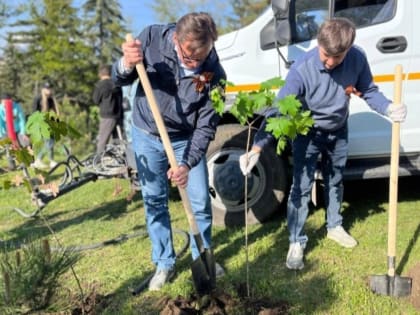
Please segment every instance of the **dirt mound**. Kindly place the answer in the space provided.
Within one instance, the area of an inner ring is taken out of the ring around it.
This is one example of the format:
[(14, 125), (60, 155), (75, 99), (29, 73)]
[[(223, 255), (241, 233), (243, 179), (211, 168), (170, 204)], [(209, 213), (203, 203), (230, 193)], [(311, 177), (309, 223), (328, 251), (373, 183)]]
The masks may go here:
[(258, 299), (244, 298), (234, 298), (228, 294), (220, 290), (201, 297), (193, 295), (187, 298), (180, 296), (174, 299), (166, 297), (162, 299), (159, 304), (162, 309), (159, 315), (226, 315), (234, 313), (236, 314), (253, 315), (285, 315), (289, 314), (289, 306), (287, 302), (281, 301), (272, 301), (262, 298)]

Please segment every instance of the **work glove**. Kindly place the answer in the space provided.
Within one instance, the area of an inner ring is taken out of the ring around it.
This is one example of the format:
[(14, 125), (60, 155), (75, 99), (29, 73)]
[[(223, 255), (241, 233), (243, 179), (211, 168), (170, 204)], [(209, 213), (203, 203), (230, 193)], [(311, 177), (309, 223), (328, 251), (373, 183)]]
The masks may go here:
[(404, 122), (407, 112), (407, 108), (405, 104), (396, 104), (392, 103), (388, 106), (387, 113), (388, 117), (394, 122)]
[(239, 157), (239, 162), (240, 168), (244, 176), (248, 175), (257, 163), (259, 159), (260, 155), (261, 154), (252, 150), (247, 153), (243, 154)]

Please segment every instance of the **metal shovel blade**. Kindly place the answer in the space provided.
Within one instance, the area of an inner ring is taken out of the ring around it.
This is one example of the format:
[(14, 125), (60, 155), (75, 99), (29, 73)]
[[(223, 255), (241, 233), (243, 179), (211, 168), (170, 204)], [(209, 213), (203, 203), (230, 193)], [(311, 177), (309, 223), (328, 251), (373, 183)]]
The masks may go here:
[(412, 279), (408, 277), (395, 276), (383, 275), (374, 275), (370, 277), (370, 287), (373, 292), (377, 294), (390, 296), (399, 297), (409, 296), (411, 293)]
[[(211, 293), (215, 289), (216, 285), (215, 268), (215, 263), (211, 249), (204, 249), (200, 251), (200, 256), (193, 261), (191, 265), (192, 276), (194, 284), (196, 290), (199, 295), (203, 295)], [(201, 239), (199, 235), (193, 235), (198, 245)], [(197, 242), (197, 238), (200, 238), (200, 240)]]
[[(397, 217), (398, 185), (399, 154), (400, 132), (400, 122), (392, 122), (392, 128), (391, 151), (390, 176), (389, 207), (388, 218), (388, 271), (387, 275), (377, 275), (371, 276), (370, 283), (370, 287), (372, 291), (378, 294), (399, 297), (406, 296), (411, 294), (412, 280), (406, 277), (395, 276), (396, 248)], [(395, 68), (394, 91), (394, 104), (401, 104), (402, 76), (402, 65), (397, 65)]]

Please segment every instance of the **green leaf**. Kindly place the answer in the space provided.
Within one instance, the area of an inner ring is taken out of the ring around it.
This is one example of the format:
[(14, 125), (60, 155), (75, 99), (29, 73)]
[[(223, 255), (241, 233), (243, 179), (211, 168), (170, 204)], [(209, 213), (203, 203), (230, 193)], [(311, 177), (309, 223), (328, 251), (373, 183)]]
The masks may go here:
[(287, 115), (296, 116), (302, 106), (299, 100), (297, 100), (295, 95), (289, 95), (284, 98), (278, 101), (278, 104), (277, 104), (279, 112), (283, 115)]
[[(278, 110), (281, 116), (267, 119), (266, 131), (272, 133), (277, 140), (277, 144), (276, 149), (279, 154), (285, 149), (288, 139), (293, 139), (299, 134), (306, 134), (313, 125), (313, 120), (309, 111), (302, 111), (302, 105), (295, 95), (290, 95), (280, 100), (277, 100), (275, 90), (284, 85), (284, 81), (279, 77), (275, 77), (261, 83), (258, 91), (253, 91), (247, 92), (241, 91), (237, 93), (234, 103), (230, 109), (230, 113), (236, 118), (241, 125), (247, 125), (251, 127), (256, 114), (267, 108), (275, 106)], [(224, 112), (225, 106), (221, 92), (214, 88), (211, 92), (211, 98), (216, 111), (220, 114)]]
[(29, 166), (33, 161), (33, 157), (32, 155), (27, 148), (22, 148), (15, 150), (11, 150), (11, 153), (16, 159), (19, 163), (23, 163), (27, 166)]
[(67, 130), (68, 134), (67, 135), (71, 138), (79, 138), (83, 135), (81, 133), (70, 125), (67, 125)]
[(217, 86), (211, 90), (210, 93), (210, 98), (212, 102), (212, 104), (216, 112), (217, 113), (221, 116), (223, 116), (224, 112), (225, 105), (223, 99), (224, 101), (224, 90), (219, 86)]
[(37, 144), (41, 143), (46, 139), (50, 139), (50, 134), (48, 121), (48, 113), (42, 113), (38, 111), (30, 115), (26, 124), (26, 131), (30, 138), (33, 144), (37, 145)]
[(274, 136), (277, 139), (283, 136), (289, 136), (292, 134), (292, 130), (294, 130), (293, 122), (287, 118), (285, 117), (271, 117), (273, 118), (268, 118), (267, 121), (266, 131), (271, 132)]
[(284, 150), (286, 148), (287, 142), (285, 137), (282, 137), (278, 140), (276, 148), (276, 153), (280, 155)]
[(279, 77), (275, 77), (265, 81), (260, 84), (260, 91), (265, 91), (274, 90), (272, 89), (278, 90), (279, 88), (280, 87), (284, 85), (284, 80)]

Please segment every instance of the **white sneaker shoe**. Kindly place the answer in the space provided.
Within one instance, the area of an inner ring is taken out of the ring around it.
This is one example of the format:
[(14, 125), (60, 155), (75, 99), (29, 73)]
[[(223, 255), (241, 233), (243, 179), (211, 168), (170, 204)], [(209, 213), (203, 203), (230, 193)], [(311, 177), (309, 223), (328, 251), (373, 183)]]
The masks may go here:
[(356, 246), (357, 245), (357, 241), (350, 235), (344, 230), (342, 226), (338, 226), (336, 227), (328, 230), (327, 237), (328, 238), (335, 241), (336, 242), (340, 245), (346, 248), (352, 248)]
[(298, 242), (294, 242), (296, 243), (290, 243), (286, 261), (286, 265), (288, 269), (296, 270), (300, 270), (304, 268), (303, 258), (304, 256), (304, 249), (300, 243)]
[(152, 278), (149, 283), (149, 291), (158, 291), (163, 287), (165, 283), (169, 282), (174, 276), (175, 272), (174, 268), (168, 270), (164, 269), (157, 270)]
[(36, 159), (32, 164), (31, 162), (31, 167), (39, 169), (42, 169), (47, 168), (47, 165), (43, 163), (40, 159)]

